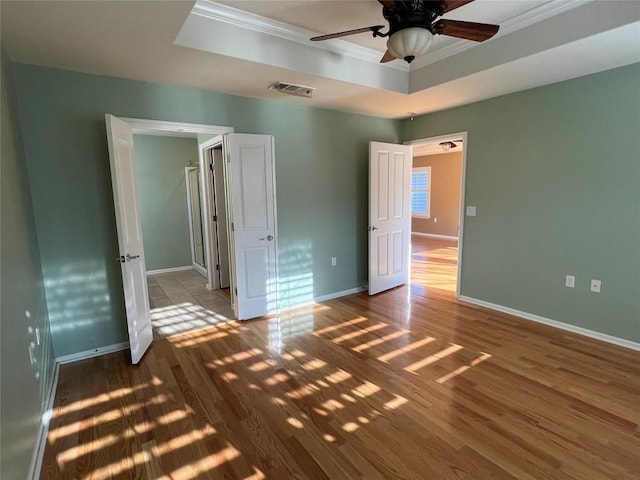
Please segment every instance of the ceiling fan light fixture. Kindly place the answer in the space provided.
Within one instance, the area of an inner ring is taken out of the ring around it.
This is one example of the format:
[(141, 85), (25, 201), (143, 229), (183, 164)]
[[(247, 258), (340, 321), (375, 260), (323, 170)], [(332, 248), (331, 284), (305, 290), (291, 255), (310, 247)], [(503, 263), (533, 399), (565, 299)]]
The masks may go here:
[(425, 28), (418, 27), (405, 28), (393, 33), (387, 40), (387, 48), (395, 58), (403, 59), (409, 63), (417, 57), (423, 55), (427, 52), (433, 41), (433, 34)]

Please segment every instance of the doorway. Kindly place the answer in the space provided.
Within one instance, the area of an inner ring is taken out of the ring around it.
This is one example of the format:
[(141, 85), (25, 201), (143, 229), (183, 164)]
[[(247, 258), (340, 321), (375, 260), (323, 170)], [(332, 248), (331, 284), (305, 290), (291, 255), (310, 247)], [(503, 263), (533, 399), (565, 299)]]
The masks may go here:
[(225, 172), (223, 158), (223, 137), (217, 136), (199, 144), (200, 159), (202, 174), (200, 178), (202, 195), (203, 210), (208, 212), (203, 219), (204, 252), (207, 262), (210, 266), (207, 271), (207, 289), (212, 290), (224, 290), (227, 296), (230, 292), (230, 263), (229, 259), (230, 249), (230, 237), (228, 229), (228, 202), (227, 179)]
[[(228, 269), (229, 261), (227, 255), (209, 265), (205, 256), (206, 245), (202, 220), (211, 212), (215, 215), (225, 210), (214, 202), (212, 209), (205, 201), (201, 187), (206, 178), (199, 160), (199, 143), (195, 134), (180, 134), (176, 136), (173, 132), (151, 135), (146, 132), (135, 131), (133, 136), (137, 191), (143, 235), (151, 325), (155, 339), (198, 329), (229, 320), (234, 318), (229, 292), (219, 292), (218, 287), (229, 286), (228, 277), (225, 285), (218, 284), (215, 291), (206, 288), (210, 270), (220, 270), (221, 263)], [(220, 197), (224, 200), (224, 183), (220, 183)], [(211, 239), (218, 245), (222, 242), (216, 236)], [(223, 224), (226, 220), (226, 214), (222, 213)]]
[(415, 140), (407, 143), (413, 147), (412, 193), (412, 288), (419, 289), (427, 288), (436, 293), (456, 298), (460, 296), (460, 281), (463, 264), (463, 244), (465, 192), (465, 182), (467, 142), (468, 137), (465, 131), (446, 135)]
[[(244, 320), (259, 317), (278, 310), (277, 228), (274, 149), (274, 137), (270, 135), (230, 133), (227, 127), (206, 127), (203, 132), (200, 125), (120, 118), (110, 114), (105, 115), (119, 251), (117, 259), (121, 266), (129, 339), (133, 364), (139, 362), (153, 340), (147, 277), (134, 163), (134, 130), (146, 127), (164, 132), (169, 131), (204, 133), (209, 138), (218, 134), (218, 144), (222, 145), (222, 158), (226, 207), (229, 212), (227, 223), (230, 276), (230, 297), (235, 319)], [(202, 172), (207, 171), (204, 150), (199, 148), (199, 160)], [(211, 216), (208, 202), (203, 203), (204, 220)], [(207, 234), (207, 250), (211, 250), (213, 236)], [(203, 186), (209, 188), (210, 183), (202, 179)], [(211, 270), (211, 257), (207, 257), (207, 264)]]

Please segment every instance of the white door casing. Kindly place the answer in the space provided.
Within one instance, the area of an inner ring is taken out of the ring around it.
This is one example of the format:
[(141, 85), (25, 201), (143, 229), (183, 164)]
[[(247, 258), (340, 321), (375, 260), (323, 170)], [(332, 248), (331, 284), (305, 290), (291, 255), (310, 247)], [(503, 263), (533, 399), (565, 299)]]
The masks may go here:
[(216, 221), (215, 221), (217, 245), (217, 254), (219, 265), (219, 288), (230, 288), (229, 241), (227, 229), (227, 210), (226, 206), (227, 202), (225, 186), (224, 160), (221, 154), (219, 159), (214, 157), (213, 172), (213, 187)]
[(201, 183), (202, 200), (203, 224), (205, 247), (205, 253), (207, 265), (207, 282), (206, 289), (213, 290), (220, 288), (219, 282), (219, 278), (215, 269), (216, 261), (218, 255), (216, 237), (217, 233), (215, 223), (213, 219), (214, 200), (213, 173), (210, 168), (211, 162), (214, 161), (214, 149), (222, 150), (223, 135), (219, 135), (199, 144), (199, 160), (202, 174), (200, 179)]
[(112, 115), (106, 114), (106, 123), (116, 221), (121, 264), (125, 305), (131, 353), (132, 363), (137, 365), (153, 340), (143, 243), (138, 201), (133, 150), (133, 134), (131, 125)]
[(370, 142), (369, 179), (369, 294), (372, 295), (409, 282), (411, 221), (411, 190), (412, 147), (408, 146), (374, 142)]
[(227, 208), (231, 253), (231, 295), (236, 317), (241, 320), (258, 317), (277, 310), (277, 242), (275, 184), (274, 143), (272, 136), (233, 133), (225, 136), (226, 173), (228, 197)]

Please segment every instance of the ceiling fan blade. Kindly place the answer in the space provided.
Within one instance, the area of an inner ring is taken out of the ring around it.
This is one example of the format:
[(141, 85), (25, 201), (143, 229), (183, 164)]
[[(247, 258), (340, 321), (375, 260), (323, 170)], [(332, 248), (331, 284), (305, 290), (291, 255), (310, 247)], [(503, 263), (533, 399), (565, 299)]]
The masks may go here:
[(387, 50), (380, 61), (380, 63), (386, 63), (396, 59), (395, 58), (391, 53), (389, 50)]
[(435, 22), (432, 26), (433, 34), (440, 34), (481, 42), (490, 38), (498, 32), (500, 26), (489, 24), (442, 19)]
[(444, 13), (448, 12), (463, 6), (475, 0), (436, 0), (429, 3), (434, 3), (438, 4), (441, 12), (440, 15)]
[(321, 41), (334, 38), (357, 34), (367, 32), (376, 32), (385, 27), (382, 25), (372, 26), (366, 27), (334, 33), (313, 37), (309, 40), (314, 41)]

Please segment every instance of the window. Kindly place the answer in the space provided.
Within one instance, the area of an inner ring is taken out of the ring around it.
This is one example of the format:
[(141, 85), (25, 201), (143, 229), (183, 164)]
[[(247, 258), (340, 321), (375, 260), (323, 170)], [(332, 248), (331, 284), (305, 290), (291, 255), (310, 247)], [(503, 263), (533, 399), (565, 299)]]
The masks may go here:
[(430, 196), (431, 174), (431, 167), (418, 167), (412, 169), (411, 186), (411, 208), (413, 217), (430, 218)]

